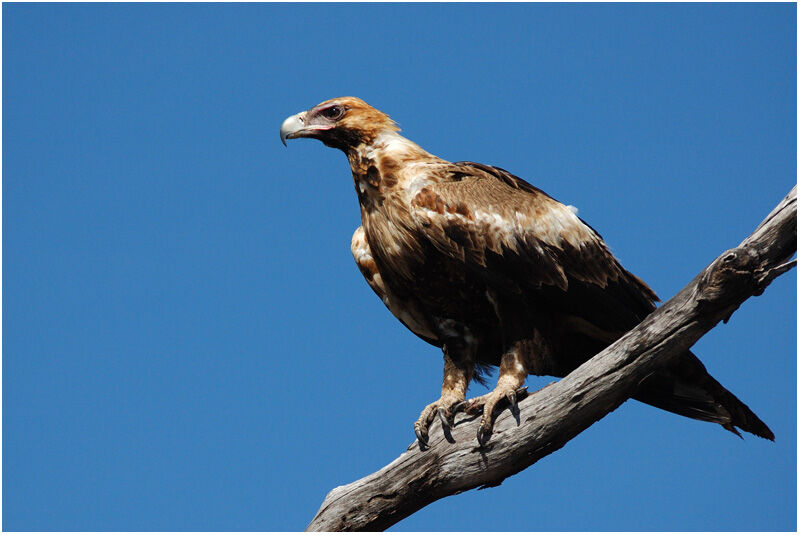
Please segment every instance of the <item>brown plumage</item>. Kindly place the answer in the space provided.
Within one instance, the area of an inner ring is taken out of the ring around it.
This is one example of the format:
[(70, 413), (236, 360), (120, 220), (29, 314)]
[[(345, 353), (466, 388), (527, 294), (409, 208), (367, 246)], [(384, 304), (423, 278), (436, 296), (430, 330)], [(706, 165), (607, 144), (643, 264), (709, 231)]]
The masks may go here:
[[(496, 410), (506, 401), (515, 404), (516, 394), (528, 374), (564, 376), (634, 327), (655, 308), (656, 294), (643, 282), (622, 267), (597, 233), (560, 202), (503, 169), (471, 162), (448, 162), (432, 155), (399, 134), (397, 125), (386, 115), (353, 96), (329, 100), (287, 119), (281, 127), (281, 138), (311, 137), (344, 152), (349, 160), (360, 205), (362, 225), (353, 236), (351, 247), (356, 263), (372, 289), (395, 316), (416, 335), (443, 350), (445, 366), (441, 398), (426, 407), (415, 424), (416, 435), (425, 444), (429, 425), (438, 414), (443, 425), (451, 425), (458, 410), (484, 411), (477, 439), (483, 444), (490, 436)], [(684, 416), (717, 423), (737, 434), (736, 427), (771, 440), (774, 434), (751, 410), (712, 378), (692, 352), (686, 352), (670, 367), (644, 380), (634, 398)], [(467, 384), (489, 366), (500, 366), (497, 387), (490, 393), (465, 402)]]

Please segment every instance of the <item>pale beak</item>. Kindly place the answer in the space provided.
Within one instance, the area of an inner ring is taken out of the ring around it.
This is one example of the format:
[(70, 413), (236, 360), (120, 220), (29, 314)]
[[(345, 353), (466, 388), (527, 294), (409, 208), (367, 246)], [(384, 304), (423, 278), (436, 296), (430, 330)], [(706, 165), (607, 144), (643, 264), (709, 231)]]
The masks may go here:
[(286, 139), (292, 139), (305, 128), (304, 119), (307, 112), (302, 112), (289, 117), (282, 123), (280, 130), (280, 137), (282, 142), (286, 147)]

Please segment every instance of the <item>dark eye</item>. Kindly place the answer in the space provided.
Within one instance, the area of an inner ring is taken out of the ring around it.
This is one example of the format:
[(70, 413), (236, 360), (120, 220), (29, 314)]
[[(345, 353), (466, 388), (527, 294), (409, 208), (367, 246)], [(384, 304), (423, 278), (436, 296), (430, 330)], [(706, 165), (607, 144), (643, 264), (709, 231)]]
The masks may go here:
[(342, 115), (343, 111), (340, 106), (334, 106), (325, 109), (320, 112), (320, 114), (329, 119), (337, 119)]

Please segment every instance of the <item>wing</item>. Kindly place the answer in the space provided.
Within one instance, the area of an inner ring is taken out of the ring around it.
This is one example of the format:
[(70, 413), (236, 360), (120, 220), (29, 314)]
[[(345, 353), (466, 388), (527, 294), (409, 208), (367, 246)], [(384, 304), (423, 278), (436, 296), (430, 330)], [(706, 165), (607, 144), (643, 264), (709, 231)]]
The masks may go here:
[(608, 331), (626, 331), (652, 311), (657, 297), (645, 283), (624, 269), (608, 249), (601, 236), (565, 206), (523, 180), (499, 168), (468, 162), (456, 162), (443, 169), (450, 180), (422, 188), (412, 201), (412, 216), (420, 230), (441, 253), (464, 263), (466, 267), (500, 290), (526, 296), (534, 294), (569, 315), (584, 319)]
[(363, 227), (359, 226), (355, 231), (351, 240), (351, 251), (358, 267), (368, 284), (388, 308), (389, 306), (389, 299), (387, 291), (383, 283), (382, 278), (372, 255), (371, 250), (367, 241)]
[(363, 228), (359, 226), (354, 233), (351, 242), (351, 251), (358, 267), (368, 284), (394, 316), (410, 330), (425, 341), (434, 345), (439, 345), (433, 330), (429, 328), (427, 317), (420, 313), (415, 304), (396, 298), (386, 287), (374, 259)]

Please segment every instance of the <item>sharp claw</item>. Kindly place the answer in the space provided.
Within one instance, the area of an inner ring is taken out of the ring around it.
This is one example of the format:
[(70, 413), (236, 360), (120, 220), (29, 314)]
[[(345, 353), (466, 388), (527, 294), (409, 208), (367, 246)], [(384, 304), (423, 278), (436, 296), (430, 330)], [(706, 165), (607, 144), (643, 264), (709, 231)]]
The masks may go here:
[(440, 407), (437, 412), (438, 415), (443, 427), (446, 428), (452, 427), (451, 423), (450, 423), (448, 418), (447, 411), (443, 408)]
[(466, 400), (462, 400), (455, 404), (450, 410), (450, 417), (448, 422), (451, 428), (455, 426), (455, 418), (458, 412), (464, 411), (467, 404)]
[(506, 394), (506, 398), (510, 404), (512, 409), (516, 411), (517, 405), (516, 391), (512, 391)]
[(426, 428), (432, 424), (436, 416), (436, 411), (434, 410), (430, 410), (427, 415), (425, 419), (425, 426)]
[(428, 446), (428, 441), (427, 433), (422, 430), (421, 426), (417, 423), (414, 427), (415, 433), (420, 444), (426, 447)]
[(478, 429), (477, 434), (477, 439), (480, 446), (484, 446), (488, 441), (491, 432), (485, 428), (484, 422), (482, 422)]
[(451, 413), (454, 419), (454, 415), (463, 410), (464, 410), (467, 404), (466, 400), (462, 400), (455, 404), (451, 409)]

